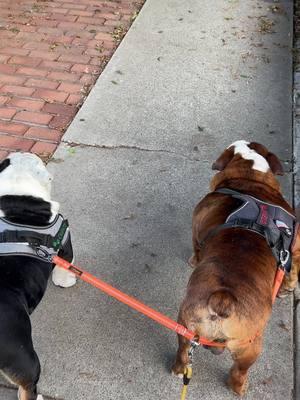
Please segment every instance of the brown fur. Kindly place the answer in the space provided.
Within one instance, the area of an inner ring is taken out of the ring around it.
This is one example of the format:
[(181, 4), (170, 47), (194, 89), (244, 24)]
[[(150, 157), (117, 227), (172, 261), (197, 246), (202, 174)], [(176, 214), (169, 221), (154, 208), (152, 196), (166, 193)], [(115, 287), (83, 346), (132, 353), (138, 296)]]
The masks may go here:
[[(222, 230), (205, 240), (208, 233), (215, 227), (224, 223), (229, 214), (236, 209), (239, 201), (228, 195), (212, 192), (218, 188), (224, 187), (246, 193), (265, 201), (278, 205), (293, 213), (291, 208), (281, 195), (280, 186), (273, 174), (282, 174), (283, 170), (279, 159), (259, 143), (252, 143), (248, 146), (267, 159), (271, 168), (266, 174), (252, 169), (253, 160), (245, 160), (238, 154), (234, 155), (233, 148), (226, 149), (213, 165), (213, 168), (221, 171), (214, 176), (211, 182), (211, 192), (196, 206), (193, 215), (193, 243), (194, 253), (188, 262), (195, 268), (190, 278), (185, 298), (180, 308), (178, 321), (197, 334), (213, 341), (226, 341), (226, 346), (231, 353), (234, 361), (228, 382), (233, 391), (242, 395), (246, 389), (247, 373), (249, 368), (261, 353), (263, 332), (270, 317), (272, 306), (272, 291), (276, 270), (276, 261), (265, 239), (256, 233), (239, 228), (235, 228)], [(298, 232), (293, 251), (293, 264), (291, 272), (284, 282), (282, 292), (293, 290), (297, 284), (300, 265), (300, 236)], [(174, 374), (181, 374), (189, 361), (188, 357), (189, 341), (179, 336), (179, 347), (173, 370)], [(200, 244), (204, 239), (204, 246)]]

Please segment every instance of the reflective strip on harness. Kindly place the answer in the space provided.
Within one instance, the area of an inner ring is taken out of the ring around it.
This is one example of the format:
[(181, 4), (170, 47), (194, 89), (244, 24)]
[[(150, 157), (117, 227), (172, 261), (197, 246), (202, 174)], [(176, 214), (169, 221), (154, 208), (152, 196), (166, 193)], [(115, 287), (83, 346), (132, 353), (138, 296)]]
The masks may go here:
[(58, 254), (59, 250), (70, 240), (70, 235), (68, 221), (64, 219), (62, 215), (58, 214), (53, 222), (46, 226), (41, 227), (17, 224), (10, 222), (3, 218), (0, 218), (0, 256), (17, 255), (34, 257), (47, 262), (51, 262), (52, 257)]

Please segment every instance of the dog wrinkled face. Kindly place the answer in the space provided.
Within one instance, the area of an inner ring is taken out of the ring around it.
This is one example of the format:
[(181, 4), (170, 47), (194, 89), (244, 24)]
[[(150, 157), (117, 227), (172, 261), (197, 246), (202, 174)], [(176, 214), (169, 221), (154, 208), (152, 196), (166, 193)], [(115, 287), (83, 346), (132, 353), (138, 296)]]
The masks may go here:
[[(283, 175), (284, 173), (283, 168), (280, 161), (275, 154), (270, 152), (262, 145), (258, 143), (254, 142), (249, 143), (243, 140), (235, 142), (228, 147), (214, 163), (211, 169), (216, 170), (223, 171), (230, 163), (239, 159), (249, 160), (253, 161), (252, 165), (252, 169), (265, 173), (272, 171), (276, 175)], [(235, 157), (237, 154), (239, 157)]]
[(13, 153), (0, 164), (0, 196), (10, 195), (23, 196), (31, 196), (36, 198), (40, 198), (51, 203), (52, 214), (57, 214), (59, 206), (59, 204), (50, 200), (51, 190), (51, 183), (53, 179), (52, 175), (47, 170), (42, 160), (36, 155), (29, 153)]

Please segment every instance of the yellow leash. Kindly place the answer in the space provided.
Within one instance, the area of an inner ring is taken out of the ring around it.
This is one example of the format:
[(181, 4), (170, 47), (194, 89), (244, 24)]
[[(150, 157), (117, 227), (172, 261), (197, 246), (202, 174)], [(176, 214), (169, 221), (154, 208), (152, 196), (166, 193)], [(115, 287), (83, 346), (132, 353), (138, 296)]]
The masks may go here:
[(191, 345), (188, 353), (189, 359), (189, 364), (185, 367), (184, 371), (183, 380), (183, 386), (180, 400), (186, 400), (188, 385), (189, 384), (192, 377), (192, 372), (193, 354), (195, 349), (199, 344), (196, 340), (192, 340), (194, 341), (191, 341)]
[(188, 385), (192, 376), (192, 365), (190, 364), (185, 368), (184, 372), (183, 381), (183, 387), (182, 389), (181, 396), (180, 400), (186, 400)]

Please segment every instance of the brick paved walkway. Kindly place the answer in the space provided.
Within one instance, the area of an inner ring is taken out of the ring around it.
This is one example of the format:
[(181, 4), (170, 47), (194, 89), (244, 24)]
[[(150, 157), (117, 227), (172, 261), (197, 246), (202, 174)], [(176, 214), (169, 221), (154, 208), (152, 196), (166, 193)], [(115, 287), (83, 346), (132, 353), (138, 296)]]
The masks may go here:
[(35, 0), (0, 0), (0, 159), (5, 157), (10, 151), (30, 151), (38, 154), (47, 160), (55, 150), (64, 132), (126, 32), (145, 0)]

